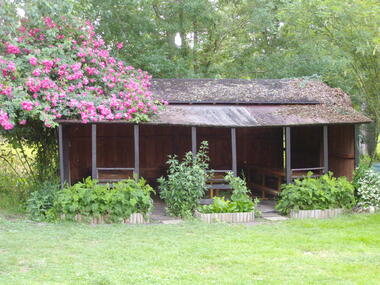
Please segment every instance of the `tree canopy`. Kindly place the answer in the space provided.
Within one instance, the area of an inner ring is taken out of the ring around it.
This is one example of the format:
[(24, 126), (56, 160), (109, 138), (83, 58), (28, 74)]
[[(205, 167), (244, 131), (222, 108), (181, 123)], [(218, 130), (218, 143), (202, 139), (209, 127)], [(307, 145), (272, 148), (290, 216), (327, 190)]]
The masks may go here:
[[(0, 2), (0, 37), (1, 74), (0, 116), (1, 130), (10, 129), (7, 134), (18, 133), (18, 138), (28, 142), (38, 142), (39, 147), (50, 143), (39, 136), (54, 138), (54, 133), (48, 130), (60, 116), (74, 116), (86, 121), (123, 118), (138, 121), (147, 119), (161, 103), (153, 100), (149, 93), (149, 75), (130, 66), (139, 68), (158, 78), (266, 78), (317, 77), (333, 87), (339, 87), (351, 95), (356, 107), (366, 112), (374, 120), (372, 138), (373, 143), (378, 136), (380, 125), (379, 59), (380, 41), (380, 2), (376, 0), (312, 0), (308, 1), (296, 0), (110, 0), (50, 0), (14, 0)], [(31, 29), (40, 29), (35, 33), (30, 34)], [(98, 93), (108, 93), (108, 98)], [(36, 120), (45, 123), (40, 125), (36, 124)], [(63, 32), (58, 27), (65, 27)]]

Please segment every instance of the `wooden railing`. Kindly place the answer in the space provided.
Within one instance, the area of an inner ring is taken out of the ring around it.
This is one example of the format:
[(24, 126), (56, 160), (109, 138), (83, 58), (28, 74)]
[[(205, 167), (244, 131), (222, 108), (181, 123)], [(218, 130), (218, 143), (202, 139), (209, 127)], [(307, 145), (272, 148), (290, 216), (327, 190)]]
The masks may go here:
[[(127, 168), (117, 167), (111, 168), (99, 167), (101, 168), (96, 168), (96, 178), (97, 176), (99, 182), (102, 183), (108, 183), (117, 182), (126, 179), (135, 177), (134, 176), (135, 172), (135, 168)], [(129, 174), (127, 173), (125, 172), (129, 172)]]

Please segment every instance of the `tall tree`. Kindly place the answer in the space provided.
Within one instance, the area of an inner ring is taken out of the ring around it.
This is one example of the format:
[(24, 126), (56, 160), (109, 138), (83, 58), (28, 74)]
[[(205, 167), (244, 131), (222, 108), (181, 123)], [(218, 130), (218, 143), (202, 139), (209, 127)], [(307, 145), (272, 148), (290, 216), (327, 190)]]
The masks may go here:
[(315, 0), (305, 1), (297, 0), (290, 3), (284, 13), (284, 18), (290, 29), (297, 33), (302, 33), (303, 38), (317, 47), (323, 47), (324, 49), (337, 50), (348, 62), (345, 72), (351, 75), (354, 80), (354, 84), (356, 88), (358, 101), (363, 104), (363, 109), (374, 119), (372, 141), (370, 151), (372, 154), (375, 148), (380, 129), (380, 17), (380, 2), (377, 0), (351, 0), (345, 1), (323, 0)]

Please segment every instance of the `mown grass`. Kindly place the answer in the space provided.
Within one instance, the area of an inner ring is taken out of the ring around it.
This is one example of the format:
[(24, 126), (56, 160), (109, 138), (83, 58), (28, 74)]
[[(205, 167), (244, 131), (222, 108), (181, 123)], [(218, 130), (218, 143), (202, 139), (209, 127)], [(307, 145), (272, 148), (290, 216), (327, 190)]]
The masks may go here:
[(0, 215), (0, 284), (379, 284), (380, 276), (380, 214), (372, 215), (354, 215), (328, 220), (290, 221), (252, 226), (217, 224), (209, 225), (197, 222), (190, 222), (179, 225), (140, 225), (136, 226), (116, 225), (101, 225), (95, 226), (71, 223), (51, 224), (39, 224), (24, 220), (11, 220)]

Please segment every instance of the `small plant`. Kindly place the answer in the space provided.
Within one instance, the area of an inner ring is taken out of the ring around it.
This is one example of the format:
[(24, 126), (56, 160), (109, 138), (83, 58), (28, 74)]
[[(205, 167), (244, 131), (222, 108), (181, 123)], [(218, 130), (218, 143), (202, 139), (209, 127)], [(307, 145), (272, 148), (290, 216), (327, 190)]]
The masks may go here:
[(255, 216), (261, 215), (257, 210), (258, 199), (251, 200), (253, 199), (248, 195), (249, 191), (246, 184), (245, 180), (239, 177), (235, 177), (232, 173), (228, 173), (224, 178), (227, 183), (233, 188), (233, 192), (231, 196), (231, 200), (225, 200), (224, 197), (214, 197), (212, 205), (206, 205), (199, 208), (200, 213), (225, 213), (248, 212), (255, 211)]
[(83, 181), (60, 191), (56, 198), (53, 210), (56, 216), (59, 217), (63, 214), (66, 219), (72, 219), (79, 214), (82, 216), (90, 218), (95, 217), (95, 218), (104, 217), (106, 221), (115, 222), (119, 222), (130, 217), (131, 213), (139, 213), (146, 215), (152, 207), (153, 203), (150, 194), (153, 190), (143, 178), (138, 181), (131, 179), (118, 182), (111, 186), (108, 184), (99, 184), (97, 180), (93, 180), (89, 177)]
[(159, 184), (160, 196), (166, 203), (167, 208), (166, 209), (168, 214), (173, 216), (186, 217), (192, 216), (194, 211), (198, 206), (200, 199), (204, 196), (206, 189), (206, 183), (208, 176), (207, 171), (209, 158), (207, 154), (208, 148), (208, 142), (202, 142), (198, 152), (195, 156), (190, 152), (186, 153), (182, 162), (179, 161), (176, 155), (170, 156), (167, 162), (169, 166), (167, 177), (162, 177), (158, 179)]
[(59, 184), (53, 184), (49, 182), (44, 182), (38, 186), (36, 191), (32, 192), (29, 199), (27, 200), (27, 204), (26, 208), (28, 215), (32, 220), (41, 221), (49, 220), (50, 218), (49, 212), (51, 208), (52, 208), (58, 192), (59, 192), (60, 188)]
[(320, 209), (320, 210), (336, 208), (351, 208), (355, 205), (354, 188), (350, 182), (344, 177), (335, 178), (331, 172), (318, 178), (311, 178), (312, 174), (310, 171), (305, 178), (295, 180), (294, 184), (284, 184), (281, 186), (281, 190), (276, 208), (281, 214), (289, 214), (291, 210), (309, 210)]
[(380, 174), (370, 169), (366, 170), (358, 181), (358, 187), (357, 191), (358, 199), (358, 207), (367, 208), (371, 207), (375, 207), (380, 208)]

